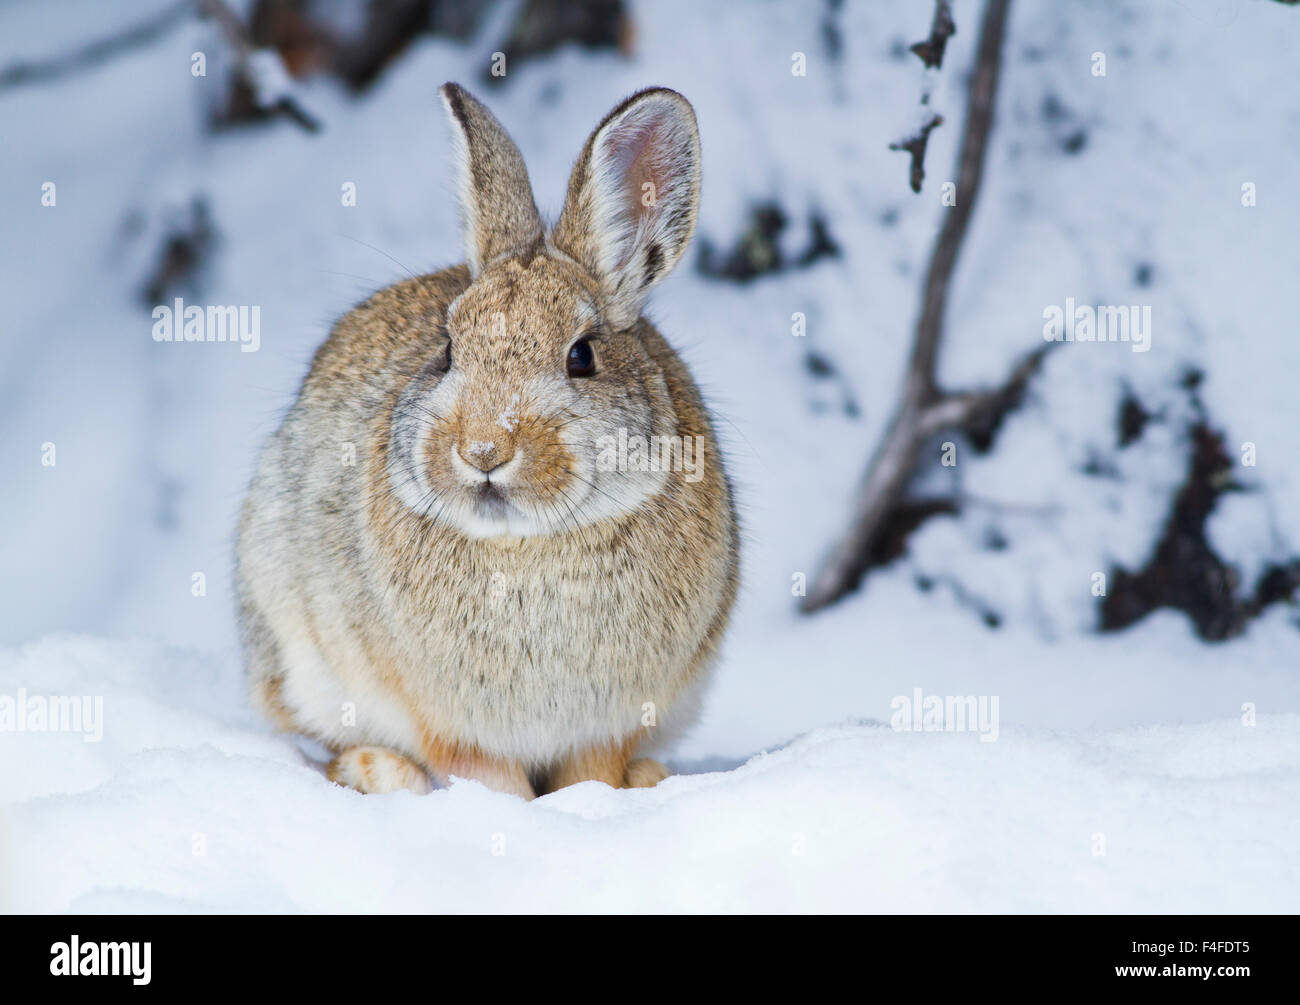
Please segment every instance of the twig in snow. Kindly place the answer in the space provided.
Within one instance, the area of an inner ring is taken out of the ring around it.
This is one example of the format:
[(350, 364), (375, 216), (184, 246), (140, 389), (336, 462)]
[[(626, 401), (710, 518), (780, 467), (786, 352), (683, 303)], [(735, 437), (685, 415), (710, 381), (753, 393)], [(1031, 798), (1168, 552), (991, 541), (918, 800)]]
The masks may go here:
[(924, 159), (930, 132), (944, 121), (940, 115), (933, 115), (915, 135), (905, 140), (889, 144), (889, 150), (906, 151), (911, 155), (909, 178), (909, 185), (916, 194), (920, 192), (925, 174), (924, 169)]
[(936, 0), (935, 10), (930, 33), (928, 38), (911, 46), (910, 50), (921, 58), (927, 68), (935, 69), (940, 67), (944, 56), (948, 39), (956, 34), (956, 27), (952, 17), (951, 8), (949, 0)]
[(133, 25), (117, 34), (96, 40), (70, 53), (39, 61), (19, 61), (0, 70), (0, 93), (23, 85), (48, 82), (79, 72), (90, 70), (121, 54), (143, 46), (161, 37), (192, 13), (196, 0), (182, 0), (162, 10), (149, 19)]
[(977, 431), (997, 421), (1019, 400), (1047, 350), (1057, 343), (1047, 343), (1021, 360), (1001, 387), (976, 391), (948, 392), (938, 389), (935, 372), (948, 288), (979, 190), (996, 99), (1001, 50), (1009, 0), (988, 0), (983, 15), (975, 70), (970, 87), (970, 106), (962, 139), (957, 186), (959, 200), (950, 210), (935, 245), (927, 277), (902, 399), (874, 456), (853, 502), (850, 523), (813, 578), (800, 609), (809, 614), (833, 603), (856, 588), (870, 562), (872, 549), (886, 520), (901, 502), (925, 442), (943, 430)]

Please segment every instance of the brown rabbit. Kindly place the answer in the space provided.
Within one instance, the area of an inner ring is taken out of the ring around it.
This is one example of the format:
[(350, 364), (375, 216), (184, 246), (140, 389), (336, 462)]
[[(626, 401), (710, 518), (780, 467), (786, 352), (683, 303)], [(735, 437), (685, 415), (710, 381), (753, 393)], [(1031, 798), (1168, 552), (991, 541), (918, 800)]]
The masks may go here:
[(679, 261), (695, 229), (700, 184), (699, 139), (691, 104), (671, 89), (646, 89), (616, 106), (591, 134), (573, 171), (563, 212), (549, 235), (542, 226), (520, 152), (492, 113), (457, 84), (442, 87), (459, 159), (467, 264), (390, 286), (342, 318), (317, 353), (296, 403), (262, 453), (240, 521), (236, 573), (242, 634), (254, 700), (283, 728), (315, 737), (336, 751), (328, 776), (365, 792), (424, 791), (454, 775), (527, 797), (592, 778), (617, 786), (654, 785), (667, 774), (661, 765), (633, 754), (689, 723), (727, 622), (738, 578), (737, 528), (730, 491), (708, 413), (684, 364), (640, 312), (646, 295)]

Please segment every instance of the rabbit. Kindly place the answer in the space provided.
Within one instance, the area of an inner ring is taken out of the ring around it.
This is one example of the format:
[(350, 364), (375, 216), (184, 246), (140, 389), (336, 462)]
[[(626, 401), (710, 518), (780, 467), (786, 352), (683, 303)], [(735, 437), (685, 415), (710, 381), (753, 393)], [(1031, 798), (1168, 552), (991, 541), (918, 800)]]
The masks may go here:
[(680, 260), (695, 230), (700, 187), (700, 145), (694, 109), (677, 91), (659, 87), (642, 90), (615, 107), (591, 133), (572, 171), (562, 211), (549, 233), (540, 219), (521, 152), (491, 112), (461, 86), (442, 86), (457, 165), (466, 263), (384, 288), (341, 318), (316, 354), (296, 401), (260, 455), (238, 526), (235, 575), (240, 631), (253, 702), (281, 729), (315, 738), (332, 751), (327, 778), (362, 792), (429, 791), (456, 776), (529, 799), (589, 779), (617, 787), (651, 787), (668, 775), (662, 764), (639, 754), (692, 724), (730, 616), (739, 579), (738, 524), (711, 418), (685, 365), (641, 312), (648, 293)]

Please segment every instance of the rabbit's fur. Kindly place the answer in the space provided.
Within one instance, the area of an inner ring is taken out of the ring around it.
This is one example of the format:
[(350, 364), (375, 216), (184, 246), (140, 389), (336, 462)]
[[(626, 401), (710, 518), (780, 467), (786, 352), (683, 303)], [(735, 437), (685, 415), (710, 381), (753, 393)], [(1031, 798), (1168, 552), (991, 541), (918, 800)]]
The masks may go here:
[[(365, 791), (427, 788), (454, 775), (528, 797), (591, 777), (616, 785), (654, 785), (666, 772), (634, 752), (688, 723), (729, 617), (738, 578), (737, 527), (728, 483), (707, 411), (684, 364), (640, 312), (646, 294), (678, 261), (694, 230), (699, 190), (699, 146), (693, 110), (677, 92), (651, 88), (623, 101), (592, 133), (573, 172), (563, 213), (549, 236), (541, 224), (520, 152), (491, 113), (459, 86), (442, 88), (459, 156), (467, 263), (383, 289), (340, 320), (317, 353), (296, 403), (262, 454), (240, 522), (236, 574), (242, 633), (254, 701), (283, 728), (313, 736), (337, 751), (329, 777)], [(607, 470), (597, 445), (623, 435), (698, 437), (700, 470)], [(584, 335), (594, 352), (595, 374), (574, 377), (569, 358)]]

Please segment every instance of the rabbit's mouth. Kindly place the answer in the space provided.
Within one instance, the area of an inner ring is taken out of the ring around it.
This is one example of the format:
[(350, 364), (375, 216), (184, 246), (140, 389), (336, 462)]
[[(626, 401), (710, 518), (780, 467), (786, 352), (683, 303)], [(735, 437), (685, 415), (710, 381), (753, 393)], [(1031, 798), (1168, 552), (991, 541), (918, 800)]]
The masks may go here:
[(511, 507), (503, 491), (495, 484), (489, 481), (485, 481), (473, 490), (473, 504), (476, 515), (482, 518), (499, 520), (505, 518)]

